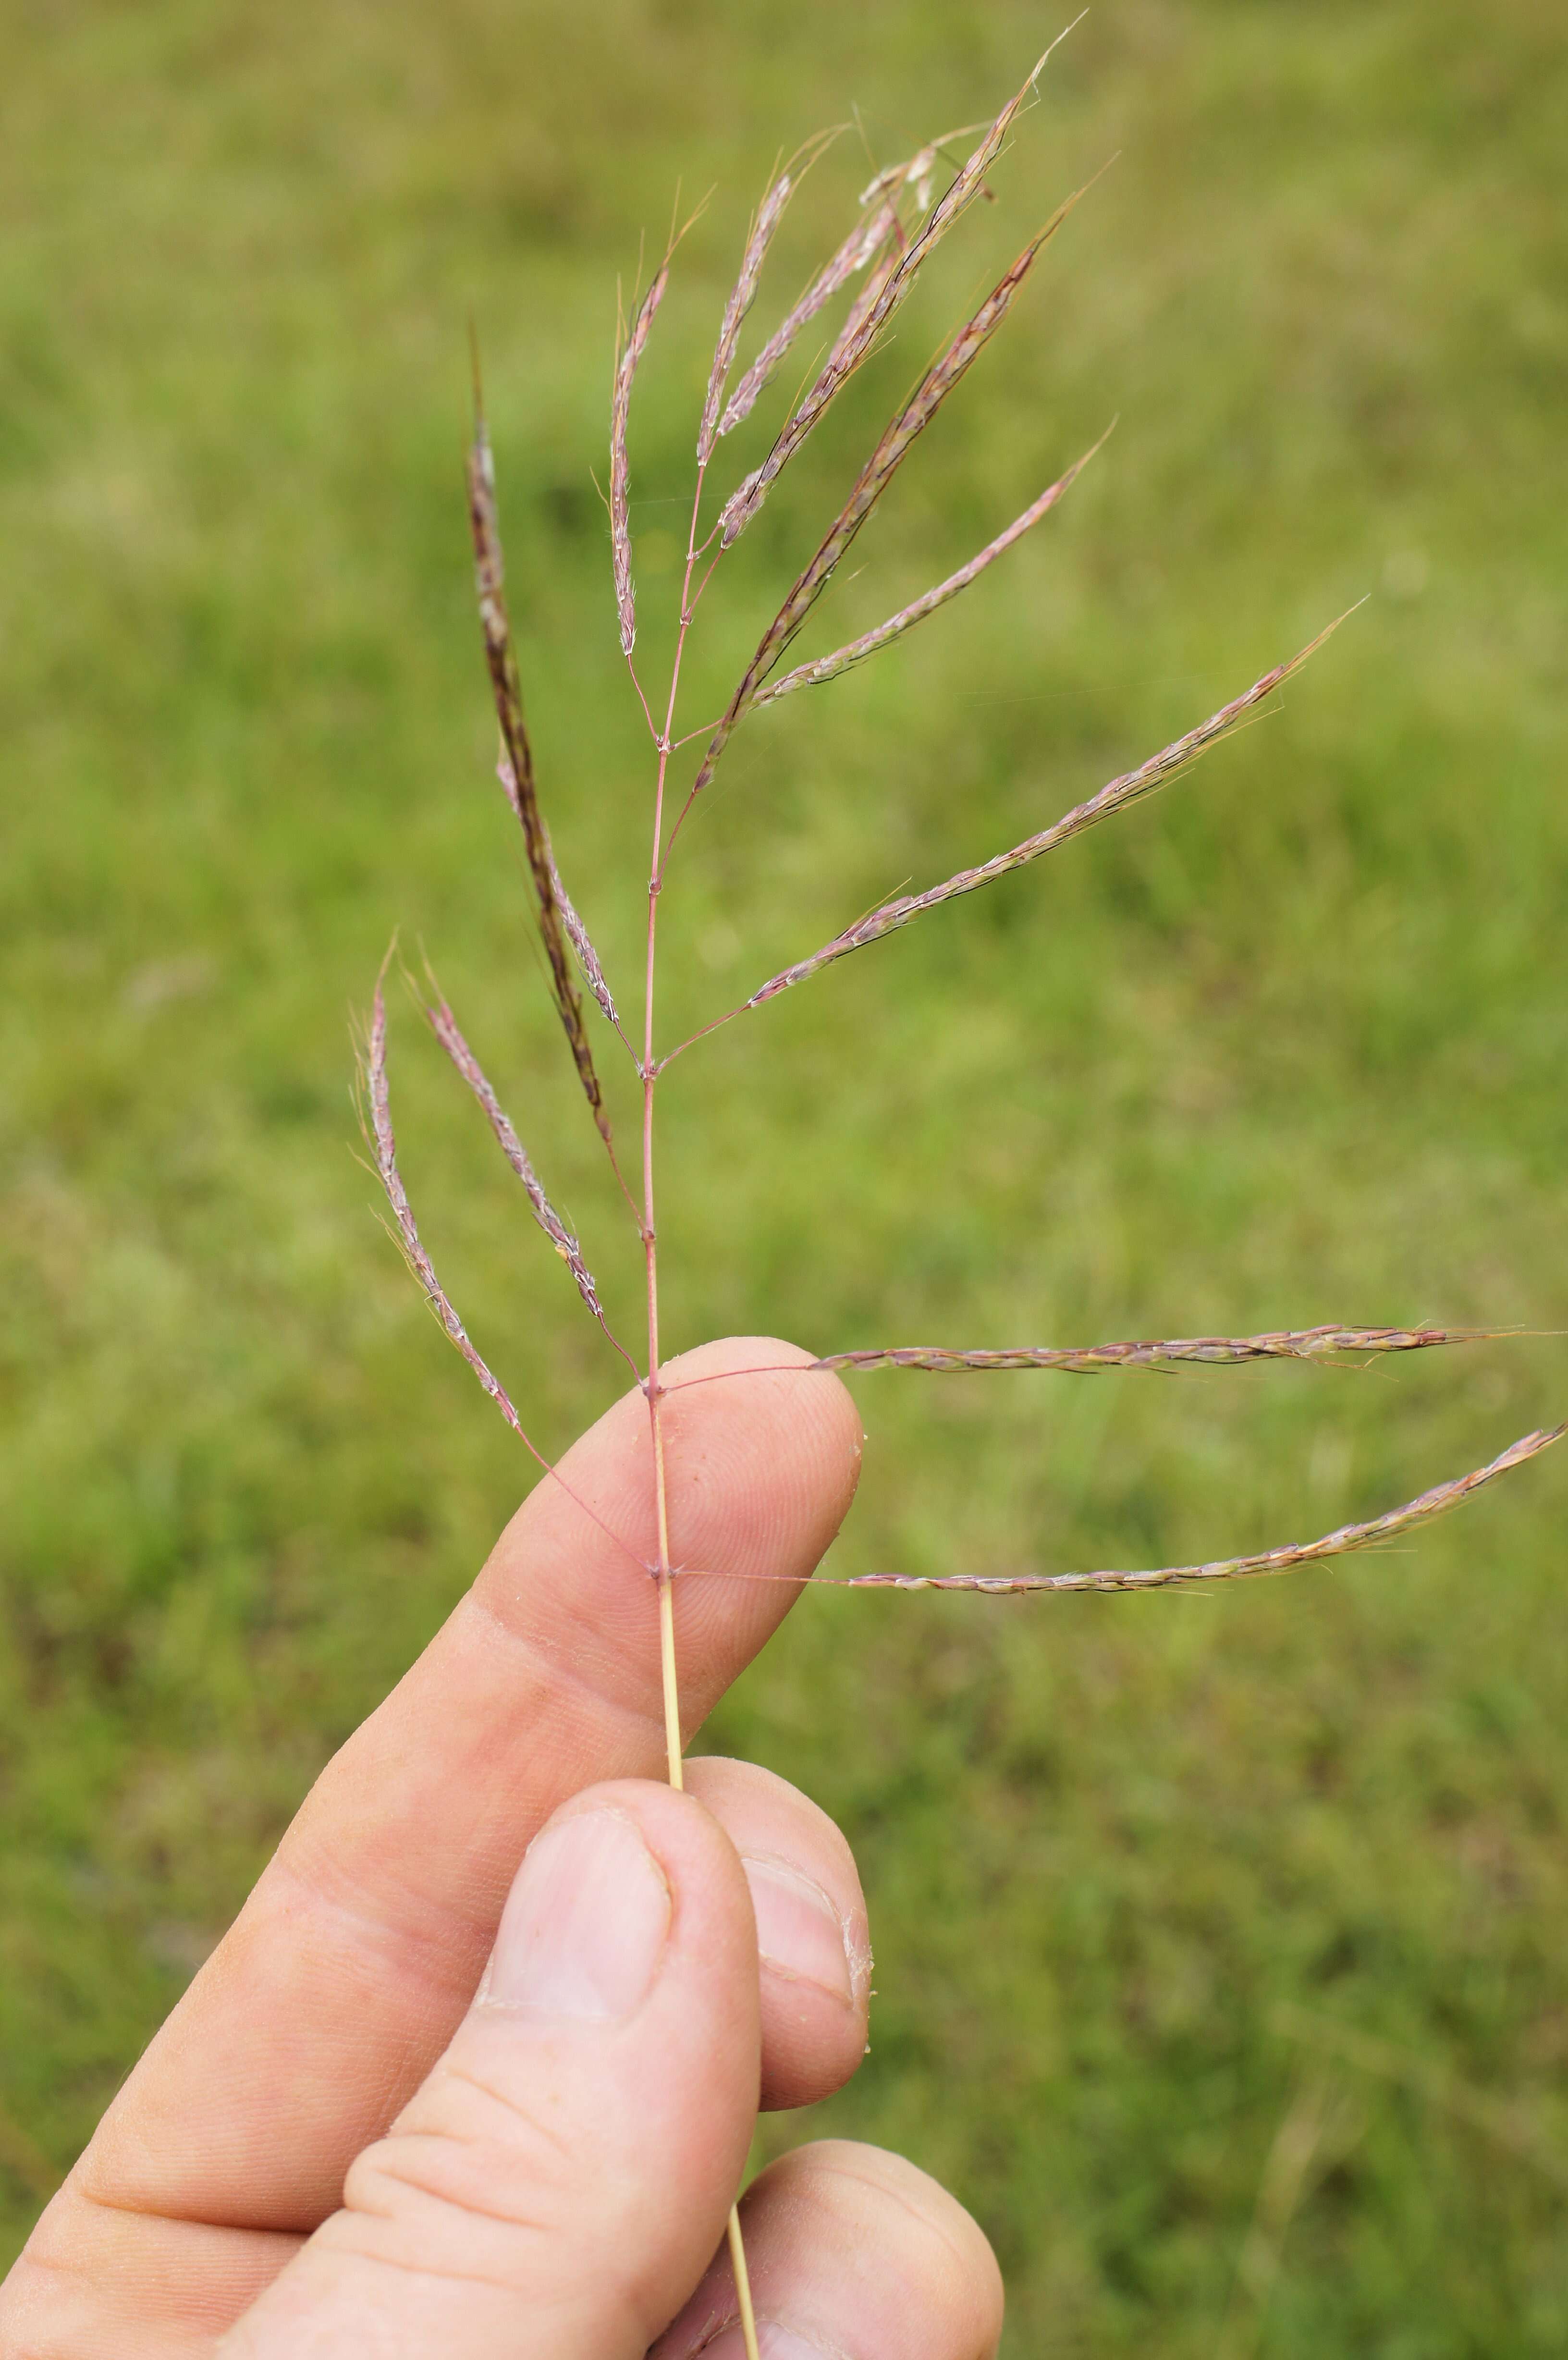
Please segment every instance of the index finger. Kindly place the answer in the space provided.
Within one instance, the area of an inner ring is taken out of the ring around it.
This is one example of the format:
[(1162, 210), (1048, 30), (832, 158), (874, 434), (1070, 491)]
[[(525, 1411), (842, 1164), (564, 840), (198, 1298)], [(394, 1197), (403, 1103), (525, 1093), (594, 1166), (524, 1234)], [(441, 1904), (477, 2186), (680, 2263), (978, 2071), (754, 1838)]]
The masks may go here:
[[(452, 2037), (481, 1975), (511, 1879), (532, 1835), (563, 1799), (596, 1780), (660, 1775), (664, 1759), (656, 1590), (640, 1562), (652, 1557), (652, 1487), (647, 1400), (636, 1390), (618, 1401), (561, 1462), (572, 1495), (548, 1476), (521, 1505), (470, 1590), (408, 1675), (322, 1772), (238, 1918), (140, 2061), (79, 2167), (79, 2187), (105, 2204), (228, 2226), (309, 2232), (337, 2204), (347, 2164), (394, 2116)], [(779, 1622), (844, 1518), (858, 1475), (861, 1427), (850, 1396), (831, 1374), (795, 1374), (807, 1354), (755, 1338), (711, 1345), (668, 1366), (686, 1376), (786, 1365), (675, 1393), (664, 1410), (674, 1561), (757, 1579), (677, 1580), (674, 1607), (684, 1721), (693, 1729)]]

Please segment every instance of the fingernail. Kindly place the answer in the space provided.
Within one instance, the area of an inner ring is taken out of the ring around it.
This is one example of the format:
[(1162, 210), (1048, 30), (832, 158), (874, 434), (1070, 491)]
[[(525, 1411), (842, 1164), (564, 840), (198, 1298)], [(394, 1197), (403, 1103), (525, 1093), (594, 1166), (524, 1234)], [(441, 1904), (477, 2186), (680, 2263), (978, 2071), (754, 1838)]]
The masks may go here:
[(747, 1857), (742, 1861), (752, 1896), (760, 1958), (794, 1979), (812, 1983), (847, 2004), (853, 2000), (852, 1971), (844, 1926), (828, 1895), (810, 1879), (781, 1862)]
[[(757, 2348), (761, 2360), (844, 2360), (839, 2347), (819, 2344), (776, 2322), (757, 2321)], [(715, 2342), (702, 2348), (702, 2360), (746, 2360), (746, 2346), (742, 2327), (737, 2323), (724, 2332)]]
[(629, 1816), (604, 1808), (574, 1813), (545, 1830), (530, 1846), (506, 1904), (480, 1997), (484, 2001), (555, 2018), (611, 2019), (630, 2015), (653, 1984), (668, 1933), (672, 1907), (668, 1883)]

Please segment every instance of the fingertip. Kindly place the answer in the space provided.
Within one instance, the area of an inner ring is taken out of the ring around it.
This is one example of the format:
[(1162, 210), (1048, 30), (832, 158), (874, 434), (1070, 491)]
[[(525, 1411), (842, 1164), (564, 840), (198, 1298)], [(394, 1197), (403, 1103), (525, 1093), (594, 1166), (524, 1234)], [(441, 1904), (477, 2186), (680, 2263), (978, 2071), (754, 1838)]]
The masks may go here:
[(687, 1786), (718, 1821), (741, 1857), (757, 1920), (762, 2038), (761, 2103), (765, 2109), (792, 2108), (820, 2101), (843, 2085), (857, 2069), (865, 2053), (872, 1959), (865, 1899), (851, 1848), (835, 1824), (812, 1800), (777, 1775), (750, 1763), (704, 1755), (687, 1763)]
[(878, 2230), (898, 2252), (907, 2273), (904, 2290), (912, 2308), (929, 2301), (942, 2317), (946, 2342), (939, 2348), (964, 2360), (987, 2360), (1001, 2338), (1005, 2304), (1003, 2277), (987, 2236), (969, 2211), (940, 2181), (904, 2157), (864, 2142), (823, 2139), (794, 2151), (772, 2169), (773, 2202), (800, 2202), (833, 2219), (836, 2239), (847, 2243), (845, 2232), (873, 2240)]
[[(755, 2180), (741, 2207), (753, 2299), (768, 2341), (780, 2351), (873, 2360), (993, 2360), (1000, 2337), (1004, 2310), (1001, 2276), (986, 2238), (962, 2205), (928, 2175), (900, 2157), (869, 2146), (837, 2140), (814, 2143), (779, 2160)], [(738, 2360), (742, 2344), (727, 2257), (720, 2252), (691, 2300), (655, 2347), (650, 2360)]]

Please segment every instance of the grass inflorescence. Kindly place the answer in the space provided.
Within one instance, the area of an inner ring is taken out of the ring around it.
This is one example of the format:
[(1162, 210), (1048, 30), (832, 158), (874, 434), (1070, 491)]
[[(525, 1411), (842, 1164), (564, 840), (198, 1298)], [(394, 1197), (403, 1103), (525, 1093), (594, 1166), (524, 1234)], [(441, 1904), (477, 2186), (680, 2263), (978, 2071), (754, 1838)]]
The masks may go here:
[[(469, 498), (480, 613), (500, 737), (499, 773), (524, 838), (548, 979), (583, 1090), (641, 1243), (646, 1276), (646, 1356), (638, 1380), (648, 1406), (656, 1548), (650, 1558), (623, 1541), (627, 1560), (657, 1583), (669, 1780), (680, 1786), (683, 1745), (674, 1601), (676, 1580), (707, 1573), (675, 1554), (670, 1531), (655, 1176), (656, 1090), (672, 1058), (728, 1022), (722, 1016), (663, 1055), (656, 1048), (659, 919), (678, 836), (714, 779), (736, 733), (769, 699), (768, 684), (912, 452), (1007, 318), (1040, 253), (1080, 201), (1070, 196), (1026, 245), (897, 407), (835, 517), (757, 642), (681, 796), (674, 759), (696, 732), (681, 732), (681, 690), (691, 632), (723, 562), (855, 374), (873, 355), (929, 257), (983, 191), (1047, 60), (1041, 58), (932, 202), (939, 146), (877, 175), (861, 196), (859, 217), (767, 340), (731, 399), (742, 330), (758, 297), (766, 258), (804, 169), (829, 142), (826, 137), (771, 179), (756, 210), (720, 320), (695, 439), (694, 480), (667, 684), (650, 696), (637, 659), (636, 541), (629, 504), (632, 389), (669, 284), (677, 236), (618, 339), (610, 409), (611, 571), (621, 650), (651, 744), (653, 775), (640, 1050), (624, 1031), (601, 957), (562, 886), (541, 810), (504, 578), (495, 469), (475, 368)], [(1316, 1540), (1142, 1570), (861, 1573), (847, 1586), (1001, 1596), (1140, 1591), (1280, 1575), (1386, 1544), (1455, 1506), (1568, 1435), (1565, 1423), (1530, 1432), (1471, 1471), (1432, 1486), (1403, 1506), (1338, 1526)], [(945, 903), (992, 886), (1103, 821), (1127, 814), (1249, 720), (1326, 642), (1333, 624), (1209, 716), (1040, 831), (916, 894), (898, 894), (766, 982), (732, 1013), (739, 1017)], [(1073, 1373), (1189, 1363), (1227, 1367), (1267, 1359), (1323, 1360), (1430, 1349), (1455, 1339), (1440, 1328), (1322, 1326), (1244, 1338), (1204, 1338), (1079, 1349), (862, 1347), (819, 1355), (816, 1369), (918, 1368), (930, 1374), (1031, 1370)], [(387, 1102), (386, 1005), (378, 980), (365, 1059), (367, 1128), (403, 1251), (442, 1328), (550, 1480), (559, 1480), (472, 1342), (421, 1246), (397, 1163)], [(789, 347), (844, 286), (882, 255), (885, 263), (851, 307), (804, 399), (784, 418), (765, 457), (721, 503), (707, 482), (724, 429), (750, 415)], [(583, 1304), (621, 1358), (638, 1365), (611, 1329), (579, 1243), (547, 1196), (529, 1157), (443, 999), (424, 1010), (438, 1040), (479, 1102), (539, 1226), (571, 1272)], [(966, 588), (1055, 506), (1086, 462), (1081, 459), (967, 563), (880, 626), (779, 680), (772, 694), (818, 686), (887, 648)], [(579, 972), (632, 1065), (642, 1097), (640, 1187), (625, 1181), (587, 1031)], [(729, 2245), (748, 2360), (758, 2360), (739, 2213), (731, 2208)]]
[[(237, 1905), (325, 1754), (395, 1681), (471, 1577), (518, 1487), (514, 1437), (474, 1412), (345, 1156), (341, 1016), (392, 913), (437, 950), (443, 985), (628, 1342), (639, 1315), (614, 1241), (618, 1198), (517, 913), (534, 890), (492, 741), (452, 495), (471, 307), (502, 473), (512, 616), (555, 856), (635, 1033), (647, 846), (626, 836), (642, 723), (612, 694), (619, 622), (586, 456), (601, 412), (609, 291), (655, 192), (718, 185), (689, 235), (634, 389), (639, 661), (667, 654), (687, 475), (718, 316), (745, 237), (741, 147), (862, 103), (792, 201), (768, 258), (757, 345), (810, 287), (881, 158), (985, 110), (1037, 28), (1008, 7), (331, 15), (289, 1), (244, 24), (155, 5), (18, 27), (5, 166), (16, 207), (5, 298), (8, 818), (5, 1775), (13, 1842), (0, 1863), (6, 2236), (14, 2245), (195, 1962)], [(1411, 1328), (1568, 1325), (1562, 1253), (1561, 26), (1544, 1), (1095, 11), (1051, 65), (1048, 108), (817, 432), (816, 455), (779, 477), (698, 629), (691, 712), (721, 710), (901, 391), (1021, 247), (1037, 202), (1120, 155), (1040, 266), (787, 663), (867, 632), (950, 575), (1117, 412), (1121, 425), (1057, 510), (963, 597), (822, 690), (768, 706), (682, 844), (660, 991), (676, 1040), (858, 912), (1011, 846), (1184, 729), (1372, 587), (1374, 599), (1264, 725), (1155, 807), (790, 990), (660, 1083), (664, 1314), (675, 1343), (738, 1330), (945, 1349), (1300, 1329), (1340, 1309)], [(710, 1742), (778, 1764), (853, 1830), (878, 1929), (876, 2039), (822, 2125), (905, 2148), (975, 2209), (1006, 2259), (1018, 2350), (1205, 2355), (1267, 2290), (1263, 2349), (1557, 2352), (1564, 2064), (1560, 1466), (1490, 1491), (1401, 1551), (1209, 1596), (873, 1599), (824, 1586), (724, 1706)], [(834, 1574), (1193, 1562), (1364, 1520), (1548, 1424), (1559, 1348), (1520, 1339), (1377, 1358), (1359, 1370), (866, 1381), (877, 1437)], [(400, 1144), (428, 1246), (516, 1410), (550, 1456), (600, 1404), (614, 1362), (437, 1055), (397, 1054)], [(819, 313), (770, 379), (781, 410), (839, 332)], [(719, 442), (738, 483), (766, 451), (768, 412)], [(594, 1041), (619, 1152), (633, 1129), (617, 1055)]]

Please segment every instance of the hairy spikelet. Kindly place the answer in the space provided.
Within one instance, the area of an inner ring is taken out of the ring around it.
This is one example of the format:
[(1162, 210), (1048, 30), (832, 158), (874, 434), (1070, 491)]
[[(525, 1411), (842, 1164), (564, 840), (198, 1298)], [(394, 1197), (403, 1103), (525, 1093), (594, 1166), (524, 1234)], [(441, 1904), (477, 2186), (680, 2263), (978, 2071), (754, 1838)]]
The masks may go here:
[(596, 950), (564, 886), (551, 849), (549, 855), (552, 882), (566, 934), (584, 978), (597, 1005), (611, 1025), (620, 1031), (620, 1019)]

